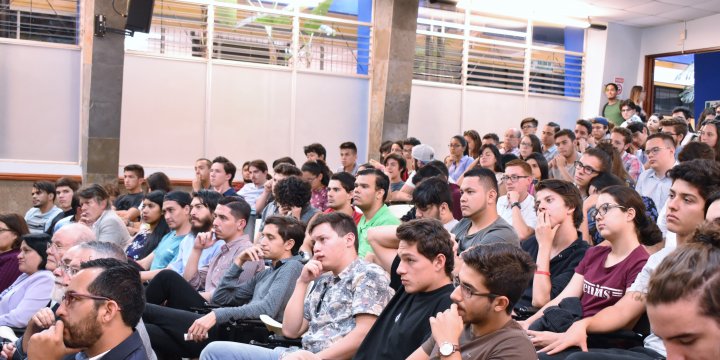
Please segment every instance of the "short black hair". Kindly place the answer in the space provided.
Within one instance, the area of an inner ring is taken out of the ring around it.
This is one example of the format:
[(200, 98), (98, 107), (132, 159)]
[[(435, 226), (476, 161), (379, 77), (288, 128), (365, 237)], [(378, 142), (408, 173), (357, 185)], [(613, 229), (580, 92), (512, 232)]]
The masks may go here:
[(214, 159), (213, 159), (212, 163), (219, 163), (223, 165), (224, 170), (226, 174), (230, 174), (231, 175), (229, 181), (228, 179), (228, 184), (231, 185), (234, 178), (235, 177), (237, 168), (236, 167), (230, 160), (222, 156), (219, 156)]
[(688, 107), (682, 106), (678, 106), (674, 108), (673, 108), (671, 112), (671, 114), (678, 112), (682, 112), (685, 117), (685, 119), (690, 119), (692, 118), (692, 114)]
[(683, 146), (678, 155), (678, 162), (684, 162), (695, 159), (702, 159), (715, 160), (716, 155), (714, 149), (706, 143), (697, 141), (692, 141)]
[(611, 86), (616, 90), (614, 91), (618, 91), (618, 85), (616, 83), (610, 82), (606, 84), (604, 84), (606, 85), (602, 88), (605, 89), (609, 86)]
[[(132, 328), (136, 327), (139, 322), (144, 310), (146, 302), (144, 292), (144, 288), (141, 281), (139, 271), (133, 266), (127, 263), (116, 259), (108, 258), (96, 259), (81, 263), (81, 269), (100, 268), (104, 270), (87, 286), (88, 293), (98, 296), (106, 297), (116, 302), (121, 310), (120, 314), (123, 321), (127, 326)], [(96, 301), (96, 309), (100, 306)]]
[(440, 205), (445, 202), (451, 210), (452, 208), (452, 196), (448, 182), (436, 177), (430, 177), (418, 183), (412, 195), (412, 199), (411, 203), (418, 208), (424, 209), (432, 205)]
[(365, 169), (358, 172), (356, 176), (375, 175), (375, 188), (380, 189), (384, 191), (383, 196), (383, 203), (387, 198), (390, 183), (389, 178), (384, 172), (377, 169)]
[(339, 149), (344, 150), (342, 149), (347, 149), (351, 150), (355, 153), (357, 153), (357, 147), (355, 143), (353, 142), (344, 142), (340, 144)]
[(219, 199), (218, 204), (219, 205), (227, 206), (230, 210), (232, 216), (237, 220), (241, 219), (248, 220), (250, 216), (251, 212), (250, 205), (241, 197), (237, 196), (230, 196)]
[(644, 128), (645, 129), (647, 130), (647, 125), (641, 122), (632, 122), (627, 125), (627, 129), (630, 130), (632, 134), (638, 133), (638, 132), (642, 133)]
[(330, 225), (334, 232), (340, 237), (344, 236), (351, 233), (354, 237), (354, 248), (357, 253), (359, 246), (359, 240), (357, 227), (352, 217), (342, 212), (335, 211), (330, 213), (322, 213), (316, 216), (311, 222), (308, 228), (308, 233), (312, 233), (316, 227), (327, 222)]
[(56, 190), (59, 187), (64, 186), (69, 187), (74, 193), (78, 190), (80, 186), (79, 182), (69, 177), (60, 177), (55, 183)]
[(55, 183), (48, 181), (37, 181), (33, 183), (32, 187), (40, 191), (46, 192), (48, 195), (52, 195), (53, 201), (54, 202), (56, 198), (56, 188)]
[(554, 122), (548, 122), (547, 125), (548, 126), (552, 127), (554, 130), (554, 132), (557, 132), (561, 130), (561, 129), (560, 125)]
[(146, 182), (148, 187), (151, 191), (156, 190), (162, 190), (166, 192), (172, 191), (172, 187), (171, 182), (167, 175), (162, 172), (155, 172), (150, 175), (146, 178)]
[(562, 130), (556, 132), (554, 136), (554, 139), (558, 139), (560, 137), (565, 136), (569, 137), (571, 141), (575, 141), (576, 137), (574, 133), (574, 132), (569, 129), (560, 129)]
[(391, 159), (396, 161), (397, 162), (401, 172), (407, 169), (406, 161), (404, 157), (395, 153), (389, 153), (383, 160), (383, 165), (387, 166), (387, 161)]
[(286, 176), (302, 176), (302, 171), (294, 165), (289, 163), (281, 163), (274, 166), (273, 173), (278, 174)]
[(248, 165), (251, 167), (254, 167), (262, 172), (266, 172), (268, 171), (268, 167), (265, 161), (260, 159), (258, 159), (250, 161)]
[(576, 125), (580, 125), (584, 127), (588, 130), (588, 134), (592, 132), (592, 123), (589, 121), (584, 119), (580, 119), (576, 121)]
[(144, 169), (141, 165), (137, 164), (128, 164), (130, 165), (126, 165), (123, 169), (124, 172), (134, 172), (138, 177), (139, 178), (143, 178), (144, 176)]
[(282, 157), (280, 158), (275, 160), (272, 164), (273, 169), (274, 169), (279, 165), (284, 163), (296, 166), (296, 162), (290, 157)]
[(274, 186), (273, 192), (276, 203), (282, 206), (305, 207), (309, 202), (312, 195), (311, 185), (297, 176), (290, 176), (277, 182)]
[(344, 190), (349, 193), (352, 193), (355, 187), (355, 176), (347, 172), (339, 172), (331, 175), (330, 180), (335, 180), (339, 181)]
[(323, 160), (320, 159), (316, 161), (308, 161), (303, 164), (301, 168), (301, 172), (308, 172), (315, 176), (322, 176), (321, 182), (323, 186), (327, 186), (329, 182), (331, 174), (332, 174), (329, 168)]
[(499, 143), (500, 141), (499, 136), (495, 133), (486, 133), (482, 138), (482, 140), (489, 139), (495, 140), (494, 141), (495, 143)]
[(491, 170), (483, 168), (475, 168), (466, 172), (464, 176), (465, 179), (472, 177), (477, 177), (485, 189), (485, 191), (494, 190), (499, 195), (499, 189), (497, 179), (495, 175)]
[(536, 128), (538, 127), (539, 123), (537, 119), (533, 117), (529, 117), (522, 119), (520, 125), (522, 129), (523, 124), (530, 123)]
[(416, 146), (421, 144), (421, 143), (417, 138), (413, 137), (408, 137), (407, 139), (403, 140), (403, 145), (409, 145)]
[(535, 195), (537, 200), (537, 194), (542, 190), (548, 190), (558, 195), (562, 198), (565, 205), (570, 208), (574, 208), (573, 215), (573, 222), (576, 229), (579, 227), (583, 220), (583, 203), (582, 196), (578, 188), (572, 183), (567, 181), (555, 179), (541, 180), (536, 187)]
[(396, 231), (397, 238), (410, 244), (416, 244), (417, 251), (426, 258), (432, 261), (440, 255), (444, 255), (445, 260), (444, 272), (448, 277), (452, 276), (452, 272), (454, 267), (454, 261), (453, 244), (450, 237), (450, 233), (444, 228), (442, 223), (436, 219), (415, 219), (399, 225)]
[(265, 220), (265, 225), (275, 225), (278, 229), (278, 233), (285, 243), (290, 240), (295, 240), (291, 251), (292, 255), (297, 255), (303, 243), (305, 236), (306, 225), (293, 217), (276, 215), (272, 215)]
[(418, 184), (426, 179), (442, 176), (446, 179), (449, 177), (441, 171), (441, 169), (435, 166), (426, 166), (416, 170), (416, 172), (412, 179), (413, 184)]
[(306, 155), (311, 152), (315, 153), (322, 159), (326, 159), (326, 150), (324, 146), (322, 144), (318, 143), (313, 143), (304, 147), (304, 154)]
[(705, 200), (713, 193), (720, 190), (720, 164), (713, 160), (699, 159), (680, 163), (669, 170), (667, 174), (674, 182), (679, 179), (687, 182), (696, 188), (701, 197)]
[(210, 210), (211, 213), (214, 213), (219, 200), (223, 198), (223, 195), (216, 191), (207, 189), (203, 189), (192, 193), (192, 198), (196, 198), (200, 199), (201, 203)]

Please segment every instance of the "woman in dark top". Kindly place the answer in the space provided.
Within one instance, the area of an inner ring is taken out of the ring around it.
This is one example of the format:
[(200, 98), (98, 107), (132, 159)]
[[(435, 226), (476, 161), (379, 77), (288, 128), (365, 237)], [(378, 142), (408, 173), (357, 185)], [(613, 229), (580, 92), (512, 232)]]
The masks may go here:
[(126, 250), (127, 257), (137, 261), (144, 258), (151, 253), (158, 245), (160, 241), (170, 230), (164, 218), (162, 208), (165, 192), (161, 190), (155, 190), (145, 195), (143, 202), (143, 207), (141, 215), (142, 223), (140, 230)]
[(18, 261), (17, 257), (20, 252), (20, 246), (22, 241), (21, 237), (29, 232), (28, 227), (24, 219), (18, 214), (11, 213), (9, 214), (0, 214), (0, 293), (6, 289), (20, 276), (21, 272), (18, 268)]

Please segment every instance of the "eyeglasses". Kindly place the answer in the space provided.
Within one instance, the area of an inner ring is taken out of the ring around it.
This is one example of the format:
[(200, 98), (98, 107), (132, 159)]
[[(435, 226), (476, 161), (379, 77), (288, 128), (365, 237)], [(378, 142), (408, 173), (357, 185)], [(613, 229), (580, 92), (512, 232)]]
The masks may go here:
[(669, 147), (655, 147), (644, 151), (645, 154), (648, 155), (657, 155), (661, 149), (669, 149)]
[(626, 209), (626, 207), (616, 204), (605, 203), (595, 208), (597, 209), (596, 210), (594, 214), (591, 214), (593, 218), (598, 218), (596, 217), (600, 216), (604, 217), (607, 213), (610, 210), (614, 208)]
[(458, 276), (453, 277), (453, 284), (456, 288), (460, 287), (462, 298), (467, 299), (473, 296), (486, 297), (492, 299), (499, 296), (499, 295), (491, 293), (480, 293), (475, 291), (468, 286), (461, 282)]
[(575, 161), (574, 164), (576, 169), (581, 169), (584, 173), (589, 175), (590, 174), (597, 173), (598, 171), (590, 166), (586, 165), (579, 161)]
[(13, 232), (13, 230), (9, 229), (0, 229), (0, 233), (7, 232)]
[(74, 268), (68, 265), (64, 264), (62, 265), (60, 265), (61, 270), (67, 275), (71, 277), (75, 276), (79, 271), (81, 269)]
[(113, 301), (109, 297), (97, 296), (89, 294), (81, 294), (77, 292), (71, 290), (66, 292), (63, 297), (62, 302), (67, 306), (71, 306), (72, 304), (81, 300), (90, 299), (100, 301)]
[(462, 145), (460, 144), (449, 144), (448, 146), (449, 148), (453, 148), (462, 147)]
[(530, 124), (526, 124), (520, 128), (524, 130), (533, 128), (537, 127)]
[(55, 248), (55, 250), (61, 250), (64, 248), (60, 245), (59, 245), (55, 242), (51, 242), (47, 244), (47, 249), (50, 250), (51, 248)]
[(532, 147), (532, 143), (522, 142), (519, 144), (522, 146), (528, 147)]
[(505, 182), (515, 182), (519, 180), (520, 179), (529, 178), (529, 176), (521, 176), (513, 175), (507, 176), (509, 175), (505, 175), (503, 176), (502, 176), (501, 180)]

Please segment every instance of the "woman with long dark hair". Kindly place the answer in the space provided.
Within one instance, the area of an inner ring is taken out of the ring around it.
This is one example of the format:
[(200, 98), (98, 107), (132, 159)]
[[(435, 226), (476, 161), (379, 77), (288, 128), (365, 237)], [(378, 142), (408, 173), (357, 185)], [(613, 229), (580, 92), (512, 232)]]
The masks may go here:
[(127, 257), (137, 261), (145, 258), (155, 250), (161, 240), (170, 230), (163, 215), (163, 200), (166, 192), (160, 190), (155, 190), (145, 195), (143, 202), (143, 207), (141, 215), (142, 223), (140, 230), (126, 250)]
[[(331, 172), (323, 160), (318, 160), (316, 161), (309, 161), (304, 164), (301, 169), (303, 174), (302, 178), (311, 185), (312, 193), (311, 201), (310, 202), (313, 207), (321, 211), (325, 211), (327, 208), (327, 186), (330, 180)], [(402, 152), (400, 152), (400, 156), (402, 156)]]
[(22, 274), (18, 267), (18, 261), (17, 257), (20, 252), (20, 247), (22, 240), (22, 236), (29, 233), (28, 227), (23, 217), (14, 213), (0, 214), (0, 293), (6, 289)]

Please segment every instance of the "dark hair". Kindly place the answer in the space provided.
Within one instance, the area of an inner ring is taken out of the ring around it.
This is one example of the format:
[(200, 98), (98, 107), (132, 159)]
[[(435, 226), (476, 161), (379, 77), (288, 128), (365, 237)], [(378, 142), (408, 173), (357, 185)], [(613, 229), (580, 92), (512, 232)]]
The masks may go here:
[[(540, 140), (536, 135), (532, 134), (527, 134), (529, 135), (525, 135), (522, 137), (527, 137), (530, 139), (532, 146), (532, 152), (542, 153), (542, 144)], [(522, 138), (521, 136), (521, 140), (522, 142)]]
[(632, 143), (632, 132), (627, 128), (617, 126), (613, 128), (612, 133), (616, 133), (622, 136), (625, 145)]
[(407, 169), (406, 162), (405, 158), (400, 155), (393, 153), (389, 153), (383, 160), (383, 165), (387, 166), (387, 161), (391, 159), (395, 160), (398, 164), (401, 173), (405, 170)]
[(537, 194), (542, 190), (547, 190), (556, 194), (562, 198), (565, 205), (570, 208), (574, 208), (573, 215), (573, 221), (575, 228), (579, 227), (583, 220), (583, 201), (579, 189), (572, 183), (567, 181), (554, 179), (548, 179), (546, 180), (540, 181), (536, 187), (536, 200), (537, 198)]
[(496, 144), (500, 142), (499, 136), (495, 133), (486, 133), (482, 138), (483, 140), (488, 139), (492, 139)]
[(139, 258), (144, 258), (155, 250), (164, 236), (171, 231), (166, 221), (164, 216), (162, 216), (162, 211), (165, 192), (161, 190), (154, 190), (144, 196), (144, 198), (156, 204), (160, 207), (161, 211), (160, 219), (151, 233), (146, 236), (145, 244), (143, 247)]
[(609, 172), (600, 172), (598, 175), (591, 179), (588, 185), (588, 189), (590, 186), (594, 186), (597, 191), (601, 191), (607, 187), (617, 185), (626, 185), (624, 180)]
[(330, 178), (331, 172), (323, 160), (319, 159), (316, 161), (308, 161), (303, 164), (301, 168), (302, 172), (308, 172), (316, 176), (322, 176), (321, 183), (323, 186), (327, 186), (329, 182)]
[(264, 161), (260, 159), (256, 159), (249, 162), (249, 165), (250, 167), (254, 167), (262, 172), (266, 172), (268, 171), (268, 167), (265, 161)]
[(324, 159), (326, 159), (326, 150), (322, 144), (318, 143), (313, 143), (304, 147), (304, 154), (307, 156), (308, 153), (312, 152), (317, 154), (319, 158)]
[(480, 135), (479, 134), (476, 130), (468, 130), (463, 133), (463, 136), (466, 136), (472, 139), (474, 143), (474, 148), (471, 149), (468, 145), (467, 149), (466, 154), (474, 158), (478, 157), (480, 152), (480, 148), (482, 144)]
[(554, 122), (548, 122), (547, 125), (548, 126), (552, 127), (555, 133), (561, 130), (561, 129), (560, 125)]
[(611, 86), (616, 90), (614, 91), (618, 91), (618, 85), (612, 82), (610, 82), (604, 85), (604, 89), (605, 89), (609, 86)]
[(212, 161), (206, 158), (198, 158), (196, 161), (196, 162), (203, 161), (205, 162), (207, 167), (210, 168), (211, 164), (212, 166)]
[(71, 178), (67, 177), (60, 177), (55, 183), (56, 190), (59, 187), (64, 186), (69, 187), (73, 192), (77, 192), (79, 188), (80, 184), (79, 182)]
[(447, 183), (448, 176), (441, 171), (442, 170), (435, 166), (426, 166), (416, 170), (416, 172), (411, 181), (416, 185), (425, 180), (434, 177), (438, 177), (442, 176), (445, 183)]
[(413, 137), (408, 137), (407, 139), (403, 140), (403, 145), (409, 145), (416, 146), (421, 144), (421, 143), (417, 138)]
[(382, 142), (380, 147), (379, 150), (381, 154), (384, 153), (388, 153), (392, 150), (391, 149), (393, 142), (388, 140)]
[[(633, 184), (634, 180), (628, 173), (625, 169), (620, 152), (615, 148), (614, 148), (610, 142), (603, 141), (597, 144), (595, 148), (597, 151), (605, 153), (609, 161), (609, 167), (604, 170), (612, 173), (620, 178), (624, 180), (629, 184)], [(591, 153), (595, 153), (587, 150), (593, 150), (593, 148), (586, 150), (586, 154)]]
[(678, 106), (674, 108), (673, 108), (671, 112), (671, 114), (673, 114), (677, 112), (682, 112), (685, 117), (685, 119), (690, 119), (692, 118), (692, 114), (688, 107), (682, 106)]
[(40, 191), (46, 192), (48, 195), (52, 195), (53, 203), (56, 199), (56, 187), (54, 183), (53, 182), (45, 181), (37, 181), (33, 183), (32, 187)]
[(432, 205), (436, 205), (440, 206), (443, 202), (447, 204), (448, 208), (452, 209), (452, 195), (447, 182), (437, 177), (430, 177), (418, 183), (412, 195), (412, 199), (411, 203), (417, 208), (424, 209)]
[(301, 208), (308, 204), (312, 195), (311, 185), (297, 176), (290, 176), (277, 182), (274, 186), (273, 193), (276, 201), (279, 205), (286, 206), (300, 207)]
[[(93, 295), (106, 297), (116, 302), (122, 311), (119, 312), (125, 325), (132, 328), (136, 327), (143, 313), (146, 301), (145, 300), (144, 290), (138, 270), (133, 266), (127, 263), (116, 259), (108, 258), (89, 260), (81, 264), (81, 269), (101, 268), (103, 270), (87, 287), (88, 292)], [(96, 301), (96, 310), (99, 304)]]
[(675, 117), (670, 119), (664, 119), (660, 121), (660, 127), (672, 127), (675, 134), (684, 136), (688, 134), (689, 127), (686, 121), (679, 117)]
[(503, 162), (502, 161), (502, 157), (498, 149), (495, 145), (491, 144), (485, 144), (481, 146), (479, 156), (483, 153), (485, 149), (489, 149), (493, 154), (496, 160), (493, 171), (498, 172), (503, 172), (504, 170)]
[(4, 223), (10, 232), (14, 233), (16, 238), (11, 247), (13, 249), (19, 248), (22, 241), (22, 236), (29, 234), (29, 230), (26, 222), (23, 217), (15, 213), (5, 213), (0, 215), (0, 222)]
[(296, 166), (296, 164), (294, 160), (290, 157), (282, 157), (280, 158), (275, 160), (272, 164), (273, 169), (275, 169), (278, 165), (283, 164), (289, 164), (295, 166)]
[(308, 233), (312, 233), (316, 227), (322, 224), (327, 223), (340, 238), (350, 233), (354, 236), (354, 247), (356, 252), (358, 251), (359, 243), (358, 231), (353, 218), (346, 214), (341, 212), (336, 211), (329, 213), (321, 213), (314, 218), (309, 225), (308, 229)]
[(679, 179), (687, 182), (697, 188), (698, 192), (704, 200), (708, 198), (710, 194), (714, 193), (720, 189), (720, 165), (712, 160), (698, 159), (680, 163), (669, 170), (667, 174), (674, 182)]
[(707, 144), (703, 142), (696, 142), (694, 141), (684, 145), (678, 155), (678, 161), (683, 162), (695, 159), (699, 159), (716, 160), (716, 154), (714, 150)]
[(175, 190), (177, 191), (172, 191), (165, 194), (163, 201), (173, 201), (177, 203), (181, 207), (190, 206), (192, 199), (191, 195), (185, 191)]
[(702, 315), (714, 319), (716, 324), (720, 324), (720, 224), (717, 220), (701, 225), (687, 244), (680, 247), (666, 257), (657, 268), (650, 279), (648, 287), (647, 299), (648, 305), (656, 305), (675, 302), (681, 299), (697, 296), (698, 306), (697, 312)]
[(367, 169), (359, 171), (358, 170), (357, 177), (364, 175), (375, 175), (375, 189), (377, 190), (379, 189), (384, 191), (382, 200), (385, 201), (387, 197), (389, 189), (389, 179), (387, 175), (383, 172), (378, 169)]
[(520, 127), (522, 128), (523, 125), (527, 123), (529, 123), (533, 124), (533, 127), (537, 128), (539, 124), (538, 120), (533, 117), (528, 117), (521, 120)]
[(276, 174), (278, 174), (286, 176), (302, 176), (302, 171), (294, 165), (289, 163), (281, 163), (274, 166), (273, 171)]
[(720, 191), (715, 191), (709, 195), (705, 202), (704, 211), (704, 215), (707, 216), (708, 210), (711, 204), (716, 201), (720, 199)]
[(358, 168), (371, 169), (375, 169), (375, 166), (370, 163), (363, 163), (358, 166)]
[(456, 135), (451, 138), (452, 139), (454, 139), (458, 141), (463, 148), (465, 153), (467, 150), (467, 140), (461, 135)]
[(232, 216), (237, 220), (243, 219), (248, 220), (250, 216), (251, 210), (250, 206), (243, 198), (239, 197), (229, 196), (231, 197), (223, 197), (218, 201), (218, 205), (222, 205), (228, 207)]
[(523, 292), (527, 288), (535, 270), (536, 266), (528, 254), (517, 246), (507, 243), (492, 243), (473, 246), (461, 254), (464, 265), (483, 276), (484, 284), (490, 293), (496, 296), (504, 296), (508, 298), (509, 303), (505, 310), (507, 314), (511, 313), (515, 303), (519, 300)]
[(265, 225), (275, 225), (278, 229), (278, 233), (285, 243), (290, 240), (294, 240), (294, 244), (291, 250), (292, 255), (297, 255), (303, 243), (305, 236), (305, 225), (300, 221), (292, 217), (276, 215), (268, 217), (265, 221)]
[(400, 224), (396, 231), (397, 238), (410, 244), (416, 244), (417, 250), (424, 257), (432, 261), (439, 255), (443, 255), (445, 259), (444, 269), (445, 273), (448, 277), (452, 276), (452, 272), (454, 267), (454, 261), (453, 244), (450, 237), (450, 233), (444, 228), (442, 223), (436, 219), (416, 219)]
[(573, 131), (569, 129), (560, 129), (562, 130), (556, 132), (554, 136), (554, 139), (558, 139), (559, 137), (566, 136), (572, 141), (575, 141), (576, 137)]
[(495, 175), (491, 170), (483, 168), (475, 168), (468, 171), (463, 175), (465, 179), (472, 177), (477, 177), (482, 185), (486, 191), (494, 190), (499, 195), (499, 191), (497, 179)]
[(627, 129), (631, 131), (632, 134), (639, 132), (642, 133), (643, 129), (647, 129), (647, 128), (646, 124), (639, 122), (632, 122), (627, 125)]
[(529, 160), (535, 160), (538, 165), (539, 168), (541, 173), (541, 180), (545, 180), (549, 178), (549, 168), (548, 163), (546, 159), (542, 153), (533, 152), (525, 159), (526, 163)]
[(143, 178), (144, 176), (144, 169), (141, 165), (137, 164), (128, 164), (130, 165), (126, 165), (123, 169), (124, 172), (134, 172), (138, 178)]
[(351, 174), (347, 172), (339, 172), (331, 175), (330, 180), (335, 180), (339, 181), (343, 189), (348, 193), (352, 193), (355, 187), (355, 177)]
[(588, 133), (591, 133), (592, 129), (592, 123), (589, 121), (584, 119), (580, 119), (576, 121), (576, 125), (579, 125), (585, 127), (588, 131)]
[(192, 198), (198, 198), (204, 206), (208, 208), (211, 213), (214, 213), (216, 207), (219, 202), (223, 197), (223, 195), (216, 191), (207, 189), (202, 189), (198, 191), (191, 194)]
[[(714, 126), (715, 128), (716, 134), (720, 136), (720, 125), (719, 127), (720, 121), (716, 120), (712, 120), (710, 121), (706, 121), (699, 126), (702, 131), (702, 127), (707, 126)], [(720, 140), (718, 140), (713, 148), (712, 148), (714, 152), (714, 158), (716, 161), (720, 161)], [(686, 145), (686, 149), (688, 145), (692, 144), (692, 143)]]
[(623, 207), (625, 212), (631, 208), (635, 210), (635, 216), (633, 220), (638, 239), (643, 245), (652, 246), (663, 240), (663, 234), (653, 220), (647, 216), (646, 207), (640, 195), (633, 189), (627, 186), (621, 185), (615, 185), (604, 188), (600, 193), (609, 195), (613, 197), (617, 204)]
[(446, 165), (443, 161), (438, 160), (434, 160), (424, 164), (426, 165), (422, 168), (428, 167), (432, 167), (440, 171), (441, 175), (443, 175), (446, 179), (449, 178), (449, 171)]
[[(584, 155), (592, 156), (600, 160), (601, 168), (596, 170), (600, 172), (604, 172), (611, 171), (613, 165), (612, 160), (611, 154), (606, 151), (599, 148), (600, 144), (594, 148), (589, 148), (585, 150)], [(609, 143), (608, 146), (613, 147)]]
[(646, 142), (656, 138), (658, 138), (662, 139), (665, 143), (672, 144), (673, 148), (676, 148), (678, 144), (675, 143), (675, 139), (670, 135), (663, 133), (659, 132), (648, 136)]
[(106, 201), (106, 210), (110, 208), (110, 201), (107, 201), (109, 198), (109, 194), (102, 185), (96, 184), (91, 184), (81, 189), (78, 193), (78, 197), (84, 199), (94, 199), (99, 205), (102, 201)]
[(165, 192), (169, 192), (172, 191), (172, 187), (171, 182), (167, 175), (162, 172), (156, 172), (148, 176), (146, 180), (148, 187), (150, 191), (161, 190)]
[(354, 142), (344, 142), (340, 144), (339, 148), (340, 150), (347, 149), (351, 150), (355, 153), (357, 153), (357, 147)]
[(213, 164), (218, 163), (222, 164), (225, 173), (230, 175), (230, 177), (228, 181), (228, 185), (232, 186), (232, 182), (235, 177), (237, 168), (236, 167), (231, 161), (226, 158), (222, 156), (217, 156), (219, 157), (214, 158), (212, 162)]
[(51, 236), (45, 233), (30, 233), (28, 234), (22, 235), (22, 241), (26, 243), (26, 245), (33, 249), (41, 257), (41, 261), (38, 265), (38, 270), (45, 270), (46, 268), (48, 253), (47, 255), (47, 250), (48, 246), (51, 242)]
[(636, 104), (630, 99), (627, 99), (620, 101), (619, 106), (620, 110), (621, 109), (626, 106), (630, 107), (631, 109), (636, 110), (637, 108)]

